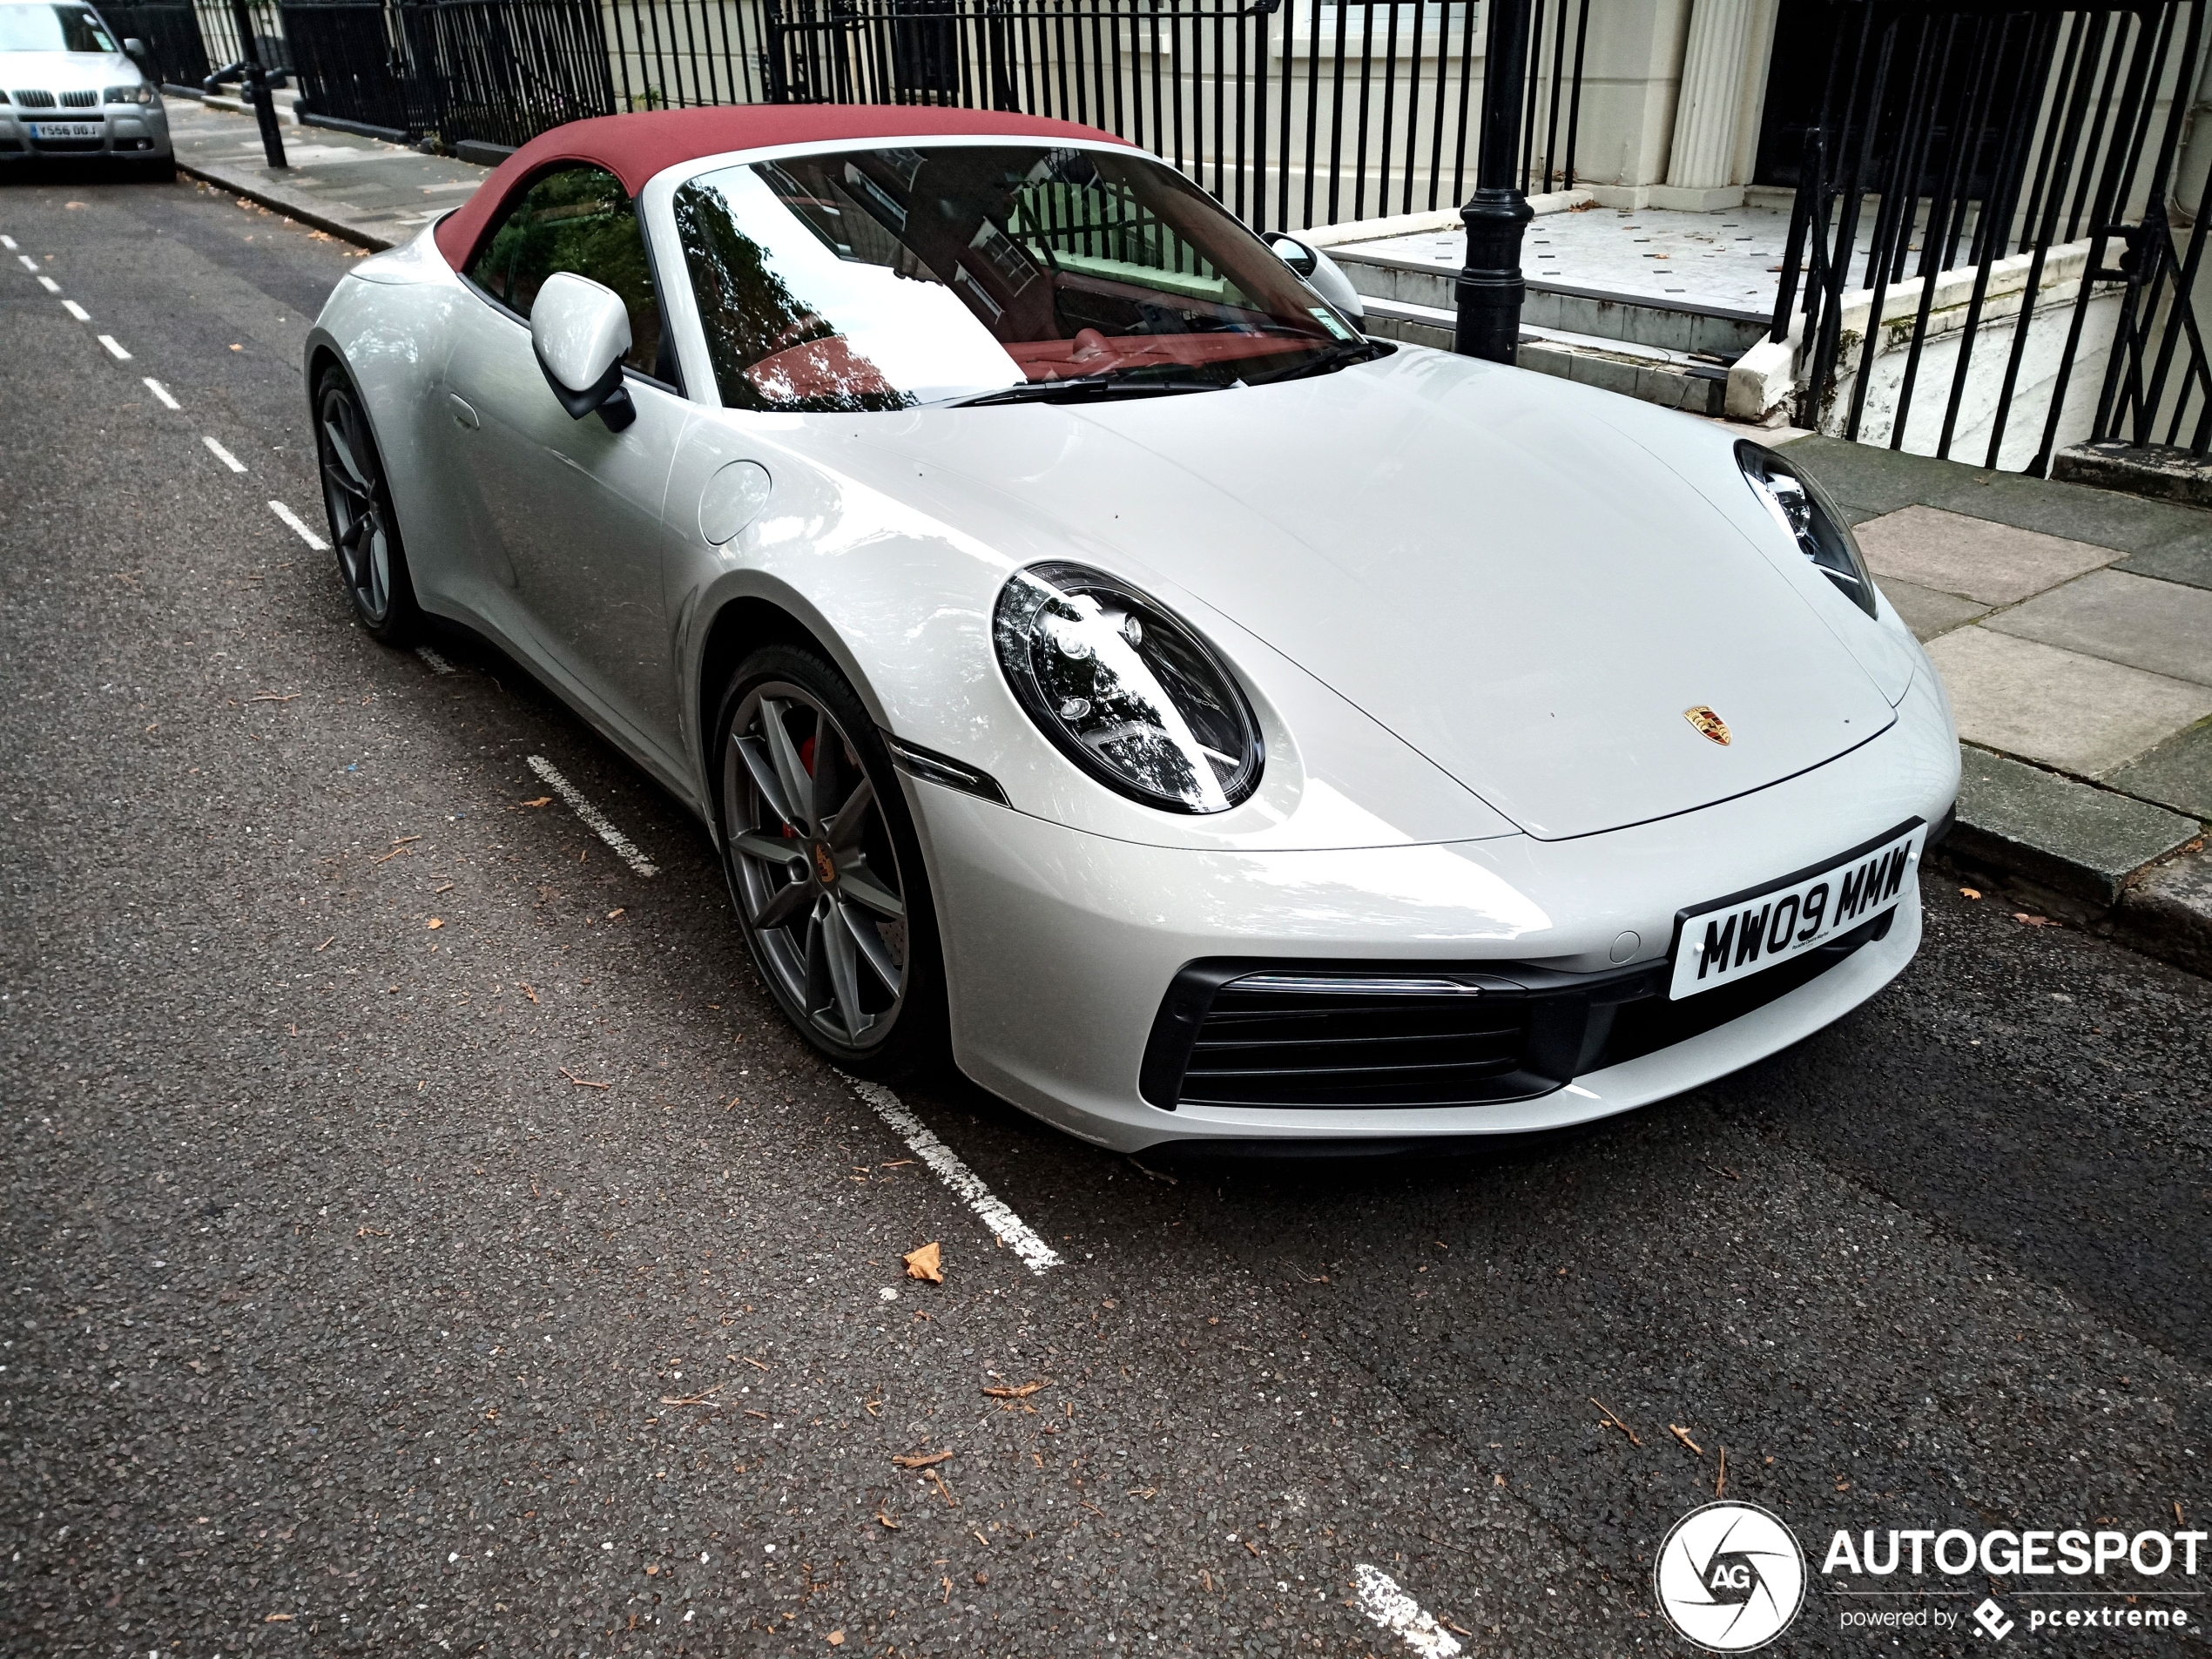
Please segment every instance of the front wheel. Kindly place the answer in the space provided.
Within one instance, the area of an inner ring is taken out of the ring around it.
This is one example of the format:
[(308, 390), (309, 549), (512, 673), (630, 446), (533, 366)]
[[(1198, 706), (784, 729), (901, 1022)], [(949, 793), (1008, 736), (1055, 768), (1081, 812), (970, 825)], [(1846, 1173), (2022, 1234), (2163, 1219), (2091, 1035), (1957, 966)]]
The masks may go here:
[(420, 619), (384, 469), (357, 391), (342, 370), (334, 365), (325, 369), (318, 382), (315, 401), (317, 447), (326, 509), (341, 575), (361, 625), (380, 642), (396, 646), (410, 643)]
[(926, 874), (908, 809), (880, 735), (844, 678), (813, 652), (779, 644), (756, 652), (738, 669), (724, 698), (717, 726), (725, 873), (754, 960), (780, 1007), (815, 1047), (847, 1071), (893, 1082), (939, 1066), (949, 1049), (942, 960)]

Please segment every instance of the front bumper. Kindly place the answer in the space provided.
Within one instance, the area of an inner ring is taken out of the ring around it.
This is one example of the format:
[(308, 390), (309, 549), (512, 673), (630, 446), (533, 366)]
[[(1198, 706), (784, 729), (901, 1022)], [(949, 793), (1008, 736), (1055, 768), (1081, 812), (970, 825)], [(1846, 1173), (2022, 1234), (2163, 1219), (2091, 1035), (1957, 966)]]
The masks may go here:
[[(92, 110), (29, 110), (11, 105), (0, 111), (0, 164), (60, 159), (159, 160), (173, 154), (165, 111), (162, 106), (112, 106)], [(39, 128), (62, 125), (99, 128), (98, 136), (41, 137)]]
[[(1225, 957), (1285, 968), (1318, 962), (1411, 967), (1532, 965), (1561, 983), (1602, 988), (1654, 971), (1669, 959), (1677, 911), (1819, 863), (1915, 817), (1938, 825), (1957, 797), (1957, 742), (1939, 692), (1924, 675), (1886, 733), (1827, 765), (1737, 799), (1627, 830), (1548, 844), (1519, 835), (1457, 844), (1294, 853), (1217, 853), (1130, 845), (1055, 825), (943, 788), (908, 780), (939, 903), (957, 1063), (975, 1082), (1082, 1139), (1132, 1152), (1165, 1141), (1397, 1141), (1522, 1132), (1562, 1127), (1661, 1100), (1755, 1062), (1832, 1022), (1901, 972), (1918, 948), (1922, 921), (1915, 880), (1886, 927), (1822, 973), (1737, 1019), (1616, 1062), (1596, 1035), (1577, 1052), (1588, 1070), (1555, 1069), (1539, 1094), (1476, 1105), (1324, 1108), (1153, 1103), (1144, 1074), (1170, 987), (1189, 966)], [(1637, 941), (1615, 962), (1623, 934)]]

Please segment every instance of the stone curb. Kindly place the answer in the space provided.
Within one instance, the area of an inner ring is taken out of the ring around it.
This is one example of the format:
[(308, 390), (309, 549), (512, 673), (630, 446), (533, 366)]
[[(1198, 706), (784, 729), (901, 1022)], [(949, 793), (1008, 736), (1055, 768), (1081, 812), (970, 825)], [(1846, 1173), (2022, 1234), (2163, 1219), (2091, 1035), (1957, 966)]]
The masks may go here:
[(2212, 972), (2212, 853), (2203, 849), (2204, 828), (2196, 819), (1964, 744), (1957, 828), (1942, 851), (1952, 861), (2018, 880), (2100, 923), (2135, 948), (2195, 971)]
[(178, 172), (239, 196), (310, 226), (374, 252), (383, 252), (395, 246), (391, 239), (321, 211), (317, 204), (266, 186), (221, 167), (189, 160), (179, 153), (176, 161)]

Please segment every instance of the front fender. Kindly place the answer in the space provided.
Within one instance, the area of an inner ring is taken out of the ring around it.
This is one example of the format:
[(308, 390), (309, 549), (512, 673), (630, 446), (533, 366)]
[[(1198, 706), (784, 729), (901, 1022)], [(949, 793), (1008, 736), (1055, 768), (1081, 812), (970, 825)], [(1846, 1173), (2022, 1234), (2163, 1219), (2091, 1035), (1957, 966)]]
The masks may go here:
[[(850, 442), (852, 416), (758, 415), (702, 408), (685, 429), (671, 476), (667, 501), (669, 607), (685, 683), (689, 752), (705, 759), (698, 713), (719, 691), (701, 685), (714, 618), (730, 604), (753, 597), (780, 606), (819, 639), (882, 729), (991, 775), (1015, 810), (1127, 842), (1211, 848), (1366, 847), (1516, 834), (1513, 825), (1287, 658), (1194, 597), (1166, 588), (1161, 596), (1209, 636), (1242, 679), (1267, 744), (1265, 771), (1254, 797), (1229, 812), (1204, 817), (1159, 813), (1109, 790), (1074, 765), (1038, 732), (1008, 686), (991, 642), (992, 615), (1001, 587), (1017, 567), (1069, 556), (1112, 566), (1110, 550), (1072, 544), (1018, 512), (950, 486), (947, 512), (895, 489), (881, 449)], [(740, 460), (765, 466), (773, 482), (753, 520), (718, 547), (702, 535), (695, 504), (720, 469)]]

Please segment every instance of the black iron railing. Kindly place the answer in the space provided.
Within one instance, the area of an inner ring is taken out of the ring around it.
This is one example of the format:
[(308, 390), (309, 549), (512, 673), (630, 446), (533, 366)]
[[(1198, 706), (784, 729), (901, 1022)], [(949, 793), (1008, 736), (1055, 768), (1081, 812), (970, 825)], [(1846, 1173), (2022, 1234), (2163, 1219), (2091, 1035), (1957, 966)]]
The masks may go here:
[[(2040, 422), (2029, 471), (2044, 472), (2067, 423), (2077, 368), (2105, 347), (2090, 325), (2092, 305), (2122, 273), (2106, 270), (2107, 244), (2119, 234), (2146, 248), (2171, 246), (2121, 223), (2148, 212), (2163, 227), (2163, 203), (2203, 44), (2206, 0), (2129, 0), (2065, 7), (2028, 0), (1840, 0), (1818, 118), (1809, 129), (1773, 322), (1773, 338), (1804, 342), (1798, 421), (1859, 440), (1874, 417), (1878, 361), (1903, 349), (1902, 374), (1879, 391), (1889, 446), (1905, 448), (1917, 397), (1945, 398), (1932, 452), (1947, 457), (1970, 426), (1981, 463), (1994, 469), (2015, 421)], [(2149, 318), (2180, 315), (2160, 288), (2171, 261), (2153, 253), (2124, 306), (2098, 429), (2114, 408), (2161, 408), (2145, 381), (2134, 402), (2121, 361), (2143, 355), (2133, 336)], [(2201, 361), (2184, 381), (2204, 381)]]
[[(1470, 188), (1484, 60), (1484, 0), (249, 0), (252, 35), (264, 64), (293, 71), (308, 113), (405, 138), (516, 145), (562, 121), (617, 111), (744, 102), (919, 103), (1025, 111), (1102, 126), (1164, 156), (1258, 228), (1293, 227), (1456, 206)], [(1526, 192), (1573, 187), (1591, 0), (1526, 0), (1528, 51), (1516, 168)], [(231, 0), (199, 0), (198, 24), (211, 62), (244, 56)]]
[[(772, 101), (920, 103), (1023, 111), (1103, 127), (1163, 156), (1258, 228), (1286, 228), (1456, 206), (1468, 192), (1483, 57), (1480, 0), (763, 0), (767, 98)], [(1520, 163), (1524, 189), (1572, 187), (1589, 0), (1534, 0)]]
[(172, 4), (100, 5), (100, 12), (122, 38), (138, 38), (145, 47), (145, 67), (163, 84), (197, 86), (211, 70), (203, 40), (189, 0), (179, 0)]

